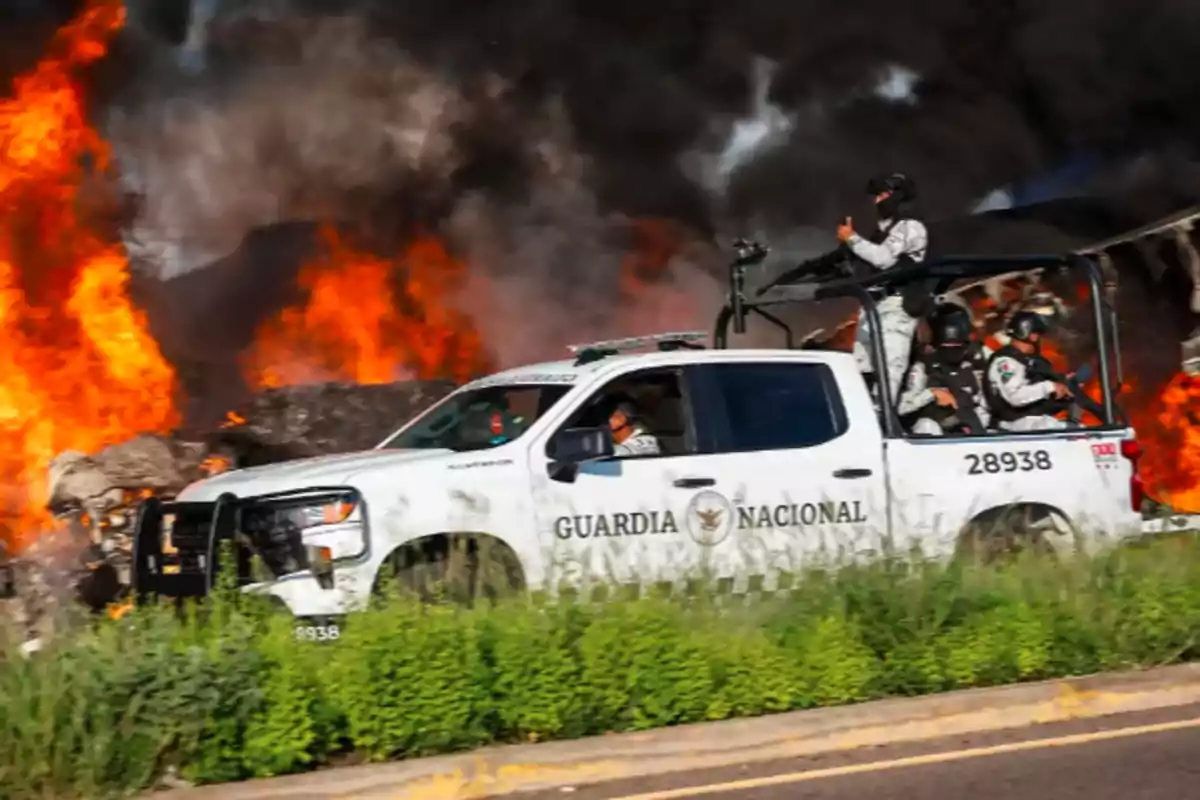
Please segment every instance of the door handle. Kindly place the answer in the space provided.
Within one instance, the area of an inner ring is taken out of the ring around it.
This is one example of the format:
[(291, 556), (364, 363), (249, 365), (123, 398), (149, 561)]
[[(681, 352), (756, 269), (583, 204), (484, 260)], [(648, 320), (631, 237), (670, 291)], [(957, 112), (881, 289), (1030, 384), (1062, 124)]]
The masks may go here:
[(868, 477), (872, 475), (872, 470), (863, 468), (844, 468), (833, 471), (833, 477), (841, 479), (852, 479)]
[(688, 489), (705, 487), (715, 485), (715, 480), (711, 478), (699, 477), (678, 478), (672, 483), (675, 487)]

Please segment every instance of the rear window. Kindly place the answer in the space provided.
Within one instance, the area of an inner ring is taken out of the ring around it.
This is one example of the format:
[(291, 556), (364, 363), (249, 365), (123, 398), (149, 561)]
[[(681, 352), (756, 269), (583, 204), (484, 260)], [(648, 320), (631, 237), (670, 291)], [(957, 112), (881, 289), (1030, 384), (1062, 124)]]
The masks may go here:
[(712, 365), (716, 383), (727, 421), (726, 440), (720, 443), (719, 450), (723, 452), (806, 448), (823, 444), (841, 436), (849, 426), (833, 372), (824, 364), (738, 363)]

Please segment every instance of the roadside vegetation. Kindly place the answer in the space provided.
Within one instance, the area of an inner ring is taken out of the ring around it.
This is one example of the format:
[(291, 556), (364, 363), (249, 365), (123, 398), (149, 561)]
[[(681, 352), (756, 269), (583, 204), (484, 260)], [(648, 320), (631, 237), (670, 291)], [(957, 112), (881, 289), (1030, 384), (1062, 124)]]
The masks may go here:
[(893, 562), (806, 575), (789, 593), (747, 602), (707, 597), (679, 599), (661, 597), (547, 604), (524, 600), (467, 609), (448, 604), (423, 606), (395, 597), (347, 620), (338, 642), (296, 642), (291, 618), (224, 590), (201, 609), (148, 608), (83, 628), (26, 657), (10, 644), (0, 651), (0, 798), (99, 797), (152, 788), (168, 773), (196, 783), (303, 772), (330, 763), (404, 758), (503, 742), (540, 741), (696, 722), (1108, 670), (1162, 665), (1200, 657), (1200, 544), (1188, 536), (1067, 562), (1027, 558), (995, 568)]

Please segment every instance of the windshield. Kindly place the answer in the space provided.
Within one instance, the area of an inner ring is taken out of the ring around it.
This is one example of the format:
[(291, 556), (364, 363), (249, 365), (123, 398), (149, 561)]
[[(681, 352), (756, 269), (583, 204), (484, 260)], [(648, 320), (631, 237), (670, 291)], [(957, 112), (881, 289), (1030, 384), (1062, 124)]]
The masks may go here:
[(512, 384), (489, 386), (457, 393), (444, 399), (380, 446), (387, 449), (449, 449), (457, 451), (489, 449), (517, 439), (573, 387), (569, 385), (523, 385)]

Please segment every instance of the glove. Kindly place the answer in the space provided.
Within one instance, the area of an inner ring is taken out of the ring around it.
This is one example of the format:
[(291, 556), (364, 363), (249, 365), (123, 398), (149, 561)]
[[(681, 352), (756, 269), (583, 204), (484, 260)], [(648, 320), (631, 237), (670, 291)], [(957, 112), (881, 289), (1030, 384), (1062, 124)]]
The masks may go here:
[(848, 241), (855, 234), (853, 227), (851, 217), (846, 217), (844, 222), (837, 227), (837, 238), (843, 243)]

